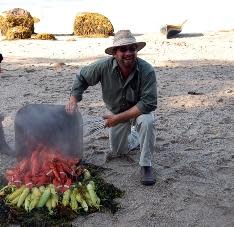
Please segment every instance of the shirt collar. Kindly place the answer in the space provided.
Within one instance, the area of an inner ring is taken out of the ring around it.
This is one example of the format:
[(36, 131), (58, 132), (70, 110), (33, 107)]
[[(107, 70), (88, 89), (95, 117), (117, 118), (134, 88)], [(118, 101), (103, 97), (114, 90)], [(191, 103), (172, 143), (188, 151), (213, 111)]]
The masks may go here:
[(112, 68), (113, 70), (118, 67), (118, 66), (117, 62), (115, 58), (113, 58), (113, 64)]
[[(115, 70), (118, 66), (116, 59), (113, 57), (113, 63), (112, 70)], [(138, 61), (138, 57), (136, 60), (136, 70), (139, 71)]]

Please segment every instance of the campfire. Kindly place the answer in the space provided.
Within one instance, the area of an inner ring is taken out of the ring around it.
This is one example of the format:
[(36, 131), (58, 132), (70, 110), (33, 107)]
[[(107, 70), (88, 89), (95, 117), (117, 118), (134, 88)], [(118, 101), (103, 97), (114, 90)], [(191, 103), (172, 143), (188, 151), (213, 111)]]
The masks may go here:
[(54, 150), (43, 145), (39, 144), (30, 156), (24, 158), (14, 167), (7, 170), (5, 176), (8, 181), (8, 185), (5, 189), (9, 188), (13, 191), (6, 196), (6, 201), (11, 205), (19, 207), (24, 206), (26, 211), (30, 211), (35, 208), (46, 206), (50, 213), (56, 207), (59, 202), (59, 194), (62, 198), (62, 202), (63, 206), (70, 206), (72, 210), (77, 211), (80, 203), (80, 208), (87, 212), (90, 206), (99, 209), (100, 205), (100, 198), (96, 195), (94, 182), (90, 180), (91, 176), (89, 171), (83, 167), (79, 159), (73, 159), (65, 156), (58, 150)]
[(63, 192), (70, 188), (71, 184), (78, 180), (86, 170), (79, 164), (81, 160), (67, 157), (58, 150), (54, 150), (48, 147), (42, 145), (38, 145), (36, 149), (32, 152), (31, 156), (24, 158), (13, 168), (8, 169), (5, 176), (9, 183), (14, 185), (19, 186), (24, 185), (30, 188), (34, 186), (40, 186), (51, 183), (55, 186), (57, 190)]
[(103, 207), (109, 208), (114, 207), (113, 199), (122, 195), (121, 191), (112, 185), (106, 183), (95, 174), (97, 169), (96, 165), (90, 172), (87, 165), (85, 166), (81, 159), (82, 155), (82, 130), (80, 127), (82, 120), (80, 114), (68, 115), (65, 111), (63, 106), (51, 105), (33, 104), (22, 108), (17, 113), (15, 121), (15, 135), (16, 151), (18, 163), (13, 167), (7, 169), (5, 174), (8, 184), (0, 189), (0, 202), (4, 200), (6, 206), (11, 207), (11, 210), (24, 209), (26, 213), (31, 213), (36, 210), (41, 209), (46, 209), (51, 216), (59, 210), (67, 208), (76, 213), (85, 212), (93, 212), (99, 210)]

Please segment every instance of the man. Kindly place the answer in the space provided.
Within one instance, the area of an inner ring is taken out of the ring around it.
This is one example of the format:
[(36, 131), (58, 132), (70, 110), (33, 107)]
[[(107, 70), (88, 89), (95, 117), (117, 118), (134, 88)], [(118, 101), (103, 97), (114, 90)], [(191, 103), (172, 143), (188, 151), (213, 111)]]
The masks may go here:
[(154, 150), (155, 136), (154, 117), (153, 112), (157, 106), (156, 76), (153, 67), (145, 61), (137, 57), (137, 52), (146, 46), (146, 42), (137, 42), (135, 38), (129, 30), (121, 30), (116, 33), (113, 41), (113, 45), (105, 50), (106, 54), (112, 55), (112, 57), (98, 61), (81, 69), (77, 75), (72, 89), (70, 99), (66, 107), (66, 111), (70, 113), (76, 110), (78, 102), (82, 100), (82, 94), (87, 88), (100, 82), (102, 87), (103, 100), (111, 114), (104, 116), (105, 122), (105, 127), (110, 127), (110, 141), (112, 154), (119, 155), (124, 155), (128, 153), (128, 136), (131, 130), (131, 125), (134, 124), (136, 129), (139, 134), (139, 138), (141, 154), (139, 163), (141, 167), (141, 183), (145, 185), (154, 185), (156, 180), (153, 173), (152, 164), (152, 154)]

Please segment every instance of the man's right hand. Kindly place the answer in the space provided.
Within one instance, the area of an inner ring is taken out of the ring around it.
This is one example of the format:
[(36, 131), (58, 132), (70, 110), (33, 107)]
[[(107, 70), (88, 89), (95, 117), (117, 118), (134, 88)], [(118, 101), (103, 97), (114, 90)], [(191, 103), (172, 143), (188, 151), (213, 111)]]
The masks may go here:
[(77, 111), (78, 107), (77, 102), (77, 100), (75, 96), (71, 96), (68, 103), (66, 104), (65, 108), (68, 114), (69, 113), (75, 113), (73, 112)]

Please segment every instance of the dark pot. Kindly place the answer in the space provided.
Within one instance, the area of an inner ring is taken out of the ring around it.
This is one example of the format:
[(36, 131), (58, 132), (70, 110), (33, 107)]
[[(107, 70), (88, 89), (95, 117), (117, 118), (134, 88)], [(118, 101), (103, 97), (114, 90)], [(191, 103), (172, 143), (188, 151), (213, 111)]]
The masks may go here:
[(69, 154), (78, 158), (82, 158), (83, 148), (83, 129), (82, 125), (83, 123), (81, 114), (77, 112), (73, 114), (68, 114), (65, 110), (65, 105), (43, 104), (31, 104), (21, 108), (16, 114), (14, 128), (15, 126), (15, 145), (16, 153), (18, 157), (23, 157), (28, 154), (29, 154), (35, 149), (38, 144), (42, 144), (48, 146), (52, 148), (58, 148), (61, 152), (65, 154)]

